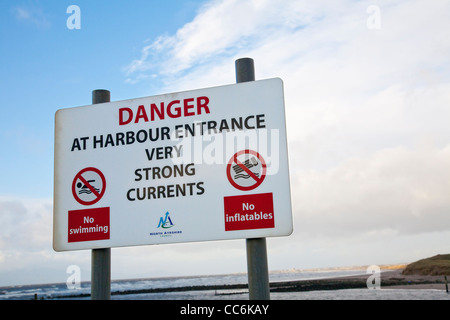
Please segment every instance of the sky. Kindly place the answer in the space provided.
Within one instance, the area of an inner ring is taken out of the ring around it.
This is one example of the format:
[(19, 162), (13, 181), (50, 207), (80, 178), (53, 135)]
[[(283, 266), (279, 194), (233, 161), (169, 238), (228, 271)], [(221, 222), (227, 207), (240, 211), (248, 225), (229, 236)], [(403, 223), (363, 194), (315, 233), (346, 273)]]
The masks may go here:
[[(290, 177), (294, 231), (290, 237), (267, 238), (269, 270), (280, 270), (406, 263), (450, 251), (450, 19), (450, 1), (440, 0), (316, 0), (190, 0), (186, 1), (110, 0), (83, 1), (3, 0), (0, 5), (0, 286), (26, 284), (67, 282), (69, 265), (80, 266), (82, 281), (90, 279), (90, 250), (57, 253), (52, 249), (54, 136), (54, 115), (58, 109), (91, 104), (91, 92), (95, 89), (108, 89), (114, 101), (235, 83), (235, 60), (244, 57), (254, 58), (257, 80), (278, 77), (284, 81)], [(112, 249), (112, 279), (246, 272), (245, 239)], [(72, 5), (79, 7), (78, 28), (73, 28), (73, 11), (66, 10)]]

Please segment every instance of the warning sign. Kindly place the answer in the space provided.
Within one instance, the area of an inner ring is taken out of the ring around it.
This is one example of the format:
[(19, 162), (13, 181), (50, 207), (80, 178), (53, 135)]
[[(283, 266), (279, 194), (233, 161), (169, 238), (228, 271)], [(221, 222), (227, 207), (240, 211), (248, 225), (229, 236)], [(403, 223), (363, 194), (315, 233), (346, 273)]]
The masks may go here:
[(73, 181), (72, 186), (72, 193), (76, 201), (84, 205), (92, 205), (96, 203), (101, 199), (105, 192), (106, 188), (106, 181), (104, 176), (102, 172), (95, 168), (90, 167), (82, 170), (76, 175)]
[(286, 236), (290, 235), (293, 229), (290, 191), (283, 81), (277, 78), (185, 91), (57, 110), (55, 114), (53, 249), (62, 251), (160, 244)]
[(235, 154), (229, 161), (227, 167), (227, 176), (230, 183), (236, 188), (243, 191), (248, 191), (257, 188), (264, 181), (266, 174), (266, 164), (264, 159), (258, 152), (250, 150), (244, 150)]

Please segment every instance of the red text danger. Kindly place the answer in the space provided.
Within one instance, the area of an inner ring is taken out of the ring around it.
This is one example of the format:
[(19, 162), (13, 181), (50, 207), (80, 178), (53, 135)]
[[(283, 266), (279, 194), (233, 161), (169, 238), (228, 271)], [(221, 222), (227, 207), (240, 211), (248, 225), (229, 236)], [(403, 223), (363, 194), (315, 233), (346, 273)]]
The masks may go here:
[(181, 100), (173, 100), (168, 103), (162, 102), (158, 103), (152, 103), (148, 106), (140, 105), (134, 110), (128, 107), (119, 108), (119, 125), (126, 125), (132, 123), (148, 122), (158, 120), (164, 120), (166, 117), (171, 118), (178, 118), (210, 113), (209, 106), (209, 98), (205, 96), (194, 98), (189, 98)]

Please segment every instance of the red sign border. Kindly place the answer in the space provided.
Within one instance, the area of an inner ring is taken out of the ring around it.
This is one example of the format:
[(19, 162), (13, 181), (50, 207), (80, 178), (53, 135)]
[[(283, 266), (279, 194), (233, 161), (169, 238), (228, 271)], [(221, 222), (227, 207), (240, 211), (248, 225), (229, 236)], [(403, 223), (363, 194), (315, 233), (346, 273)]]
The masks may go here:
[[(73, 181), (72, 186), (72, 193), (76, 201), (81, 204), (87, 206), (92, 205), (98, 202), (103, 196), (105, 192), (106, 188), (106, 180), (103, 174), (99, 169), (93, 167), (89, 167), (84, 169), (77, 173)], [(79, 178), (95, 195), (97, 195), (97, 198), (92, 201), (85, 201), (79, 198), (75, 191), (76, 182)], [(101, 177), (102, 181), (102, 190), (99, 194), (90, 184), (80, 175), (88, 171), (93, 171), (99, 175)]]
[[(264, 159), (258, 152), (248, 149), (242, 150), (233, 155), (229, 161), (227, 167), (227, 177), (230, 183), (237, 189), (243, 191), (249, 191), (255, 189), (260, 185), (261, 185), (265, 178), (266, 174), (266, 164)], [(237, 158), (239, 156), (243, 154), (251, 154), (257, 157), (261, 161), (262, 167), (262, 172), (261, 177), (256, 180), (253, 174), (250, 170), (241, 163)], [(248, 186), (241, 186), (234, 181), (231, 176), (230, 172), (231, 167), (234, 162), (239, 165), (242, 169), (251, 175), (256, 182), (254, 185)]]

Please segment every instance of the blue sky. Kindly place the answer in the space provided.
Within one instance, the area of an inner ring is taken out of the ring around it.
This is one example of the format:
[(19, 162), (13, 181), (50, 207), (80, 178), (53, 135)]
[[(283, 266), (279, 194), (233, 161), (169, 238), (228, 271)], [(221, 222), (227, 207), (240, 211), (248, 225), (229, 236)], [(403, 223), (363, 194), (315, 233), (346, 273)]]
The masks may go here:
[[(1, 84), (3, 93), (2, 98), (1, 140), (4, 165), (1, 170), (2, 181), (9, 181), (0, 185), (0, 194), (19, 195), (30, 197), (51, 197), (53, 193), (51, 179), (47, 178), (52, 175), (53, 123), (53, 114), (59, 108), (91, 104), (91, 90), (105, 88), (112, 92), (112, 99), (117, 100), (156, 94), (151, 84), (128, 85), (125, 81), (124, 68), (136, 57), (140, 55), (142, 43), (154, 41), (158, 36), (173, 33), (185, 23), (193, 18), (201, 3), (200, 1), (133, 1), (133, 5), (120, 1), (2, 1), (1, 7), (2, 71)], [(66, 26), (66, 22), (70, 15), (65, 12), (70, 4), (77, 4), (81, 10), (81, 30), (69, 30)], [(14, 167), (21, 171), (19, 179), (17, 170), (10, 170)]]
[[(31, 283), (66, 282), (66, 267), (75, 264), (81, 267), (83, 280), (89, 280), (90, 252), (54, 253), (51, 246), (52, 227), (54, 115), (57, 109), (91, 104), (91, 90), (103, 88), (111, 91), (113, 101), (234, 83), (234, 60), (248, 56), (255, 60), (257, 79), (280, 77), (284, 80), (294, 223), (294, 234), (286, 238), (268, 239), (269, 266), (272, 270), (407, 262), (449, 251), (450, 221), (449, 209), (450, 175), (450, 67), (448, 60), (450, 53), (450, 2), (445, 0), (400, 0), (382, 1), (322, 0), (318, 1), (288, 0), (274, 1), (226, 0), (178, 1), (20, 1), (5, 0), (0, 2), (0, 86), (1, 90), (0, 145), (0, 285)], [(113, 249), (113, 278), (127, 278), (245, 271), (245, 244), (241, 241), (217, 242)], [(81, 12), (81, 30), (69, 30), (66, 25), (68, 6), (79, 5)]]

